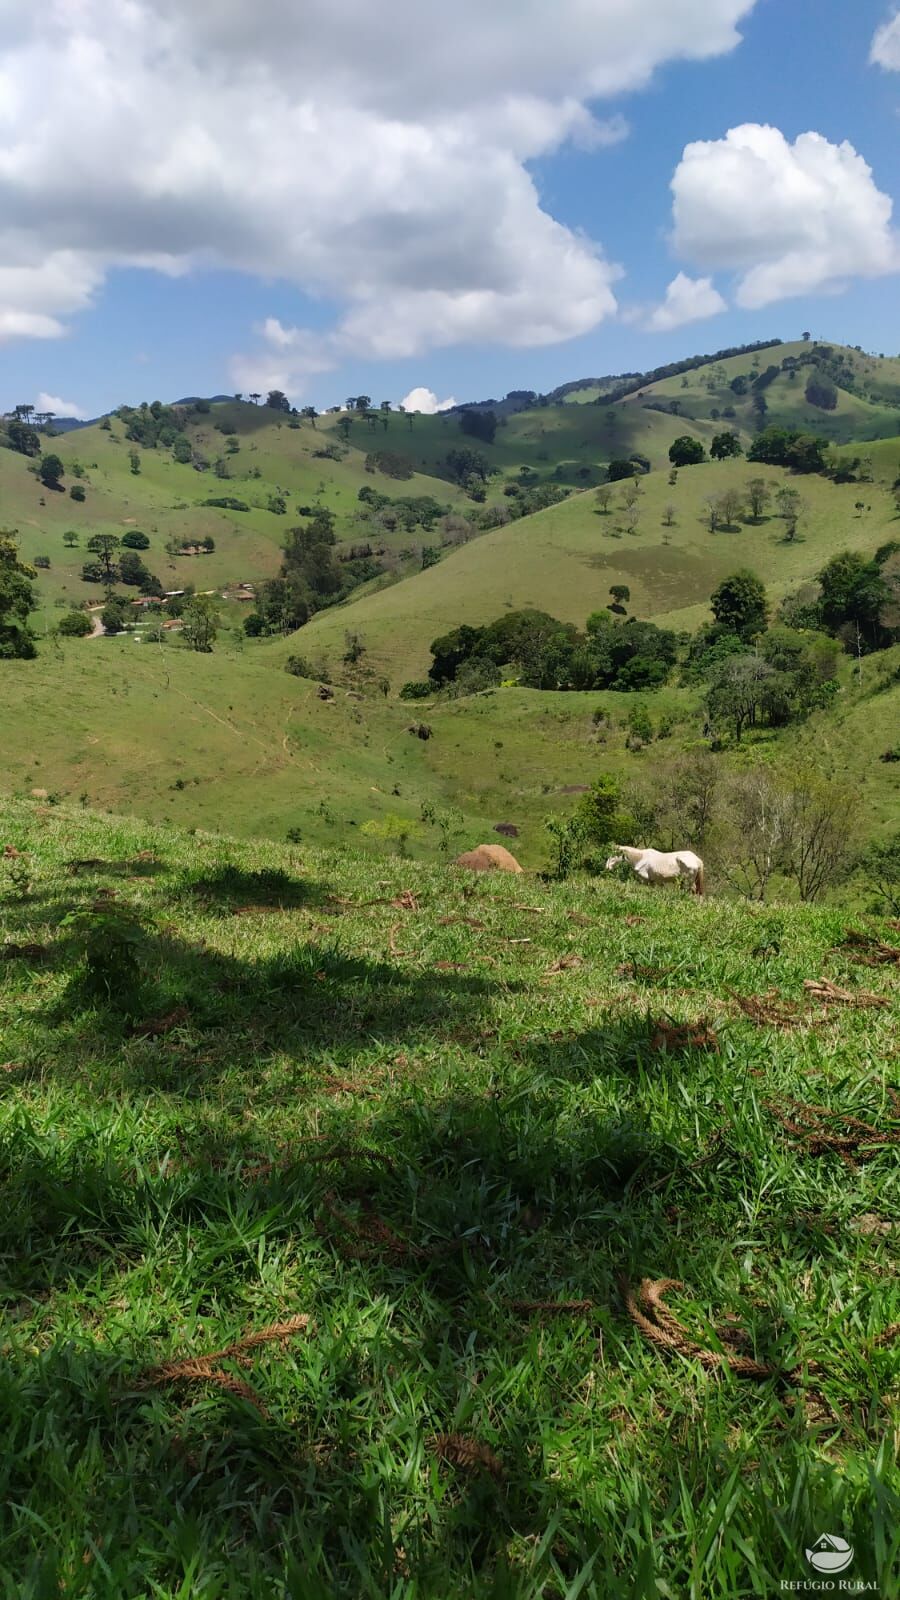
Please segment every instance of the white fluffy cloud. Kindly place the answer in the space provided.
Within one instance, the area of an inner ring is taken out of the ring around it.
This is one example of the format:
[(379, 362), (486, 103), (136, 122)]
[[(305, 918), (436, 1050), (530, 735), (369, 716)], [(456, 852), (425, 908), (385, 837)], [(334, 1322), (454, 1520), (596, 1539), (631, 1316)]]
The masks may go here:
[(434, 415), (451, 408), (457, 403), (454, 397), (440, 401), (434, 391), (426, 387), (418, 387), (411, 390), (400, 403), (406, 411), (418, 412), (427, 415)]
[(555, 0), (456, 0), (454, 7), (422, 5), (421, 0), (303, 0), (191, 0), (49, 0), (45, 6), (20, 7), (0, 46), (0, 333), (50, 337), (91, 300), (112, 268), (137, 264), (172, 274), (219, 266), (288, 281), (339, 305), (335, 326), (323, 337), (269, 327), (260, 352), (236, 363), (238, 381), (275, 373), (294, 389), (302, 376), (351, 349), (364, 356), (401, 355), (468, 339), (540, 344), (581, 333), (615, 311), (614, 271), (597, 246), (549, 217), (524, 162), (570, 140), (591, 148), (616, 141), (627, 131), (621, 116), (596, 118), (591, 101), (641, 88), (666, 61), (712, 58), (738, 43), (737, 27), (757, 0)]
[(877, 188), (870, 168), (850, 143), (833, 144), (816, 132), (803, 133), (792, 145), (775, 127), (747, 124), (730, 130), (722, 140), (688, 144), (673, 179), (675, 248), (680, 256), (706, 268), (730, 270), (737, 275), (736, 300), (742, 307), (757, 308), (789, 296), (837, 290), (854, 277), (875, 277), (900, 269), (898, 237), (891, 226), (892, 200)]
[(54, 396), (42, 391), (37, 397), (35, 407), (38, 412), (48, 412), (58, 417), (73, 418), (80, 420), (86, 420), (89, 414), (76, 403), (58, 396)]
[(900, 11), (877, 30), (872, 43), (870, 61), (888, 70), (900, 71)]
[(650, 313), (645, 323), (647, 330), (659, 332), (670, 331), (683, 325), (719, 314), (727, 309), (726, 301), (716, 289), (709, 277), (693, 279), (681, 271), (668, 286), (663, 302)]

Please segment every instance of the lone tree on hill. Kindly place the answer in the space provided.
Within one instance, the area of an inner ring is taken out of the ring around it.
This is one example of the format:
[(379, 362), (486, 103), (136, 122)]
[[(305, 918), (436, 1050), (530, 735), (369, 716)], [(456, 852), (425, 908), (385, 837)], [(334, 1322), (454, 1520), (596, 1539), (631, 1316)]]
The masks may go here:
[(723, 630), (734, 634), (747, 642), (764, 631), (767, 623), (768, 615), (765, 587), (757, 575), (747, 569), (740, 569), (722, 581), (711, 597), (711, 605), (716, 622)]
[(701, 441), (691, 436), (684, 435), (674, 440), (668, 451), (669, 459), (673, 466), (678, 467), (687, 466), (704, 462), (706, 458), (705, 450)]
[(624, 610), (625, 606), (630, 602), (630, 590), (629, 586), (622, 584), (615, 584), (610, 587), (609, 592), (612, 598), (613, 605), (610, 609)]
[(754, 522), (759, 522), (771, 497), (771, 492), (765, 480), (757, 477), (750, 480), (746, 486), (746, 494)]
[(28, 624), (29, 615), (34, 608), (34, 594), (30, 580), (35, 574), (34, 569), (20, 561), (18, 548), (11, 531), (0, 531), (0, 659), (33, 659), (36, 654), (34, 639)]
[(284, 392), (279, 389), (274, 389), (268, 392), (265, 407), (283, 412), (290, 412), (290, 402)]
[(185, 605), (182, 613), (184, 642), (193, 650), (202, 653), (211, 653), (218, 631), (217, 623), (218, 617), (214, 597), (205, 595), (193, 595)]
[(58, 455), (51, 453), (42, 457), (39, 472), (39, 477), (44, 486), (55, 490), (60, 488), (65, 469), (62, 460)]

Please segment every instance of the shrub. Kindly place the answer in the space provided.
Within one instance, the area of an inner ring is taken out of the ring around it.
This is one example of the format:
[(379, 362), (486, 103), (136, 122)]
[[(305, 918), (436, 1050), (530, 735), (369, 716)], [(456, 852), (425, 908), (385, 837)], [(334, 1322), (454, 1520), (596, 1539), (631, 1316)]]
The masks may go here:
[(83, 503), (86, 499), (86, 492), (84, 486), (78, 482), (70, 486), (70, 498), (74, 501)]
[(205, 506), (228, 509), (239, 512), (249, 512), (250, 508), (248, 504), (241, 500), (233, 497), (225, 496), (220, 497), (211, 497), (202, 502)]
[(296, 654), (292, 654), (287, 658), (285, 669), (289, 674), (307, 679), (317, 679), (318, 675), (306, 657)]
[(150, 540), (144, 533), (136, 530), (129, 530), (121, 537), (121, 544), (125, 547), (136, 551), (145, 550), (150, 547)]
[(92, 633), (92, 624), (88, 615), (83, 611), (72, 609), (66, 615), (60, 618), (58, 625), (58, 630), (61, 635), (67, 637), (82, 637)]
[(398, 698), (408, 701), (418, 700), (429, 698), (435, 691), (435, 685), (425, 680), (413, 680), (405, 683), (400, 690)]

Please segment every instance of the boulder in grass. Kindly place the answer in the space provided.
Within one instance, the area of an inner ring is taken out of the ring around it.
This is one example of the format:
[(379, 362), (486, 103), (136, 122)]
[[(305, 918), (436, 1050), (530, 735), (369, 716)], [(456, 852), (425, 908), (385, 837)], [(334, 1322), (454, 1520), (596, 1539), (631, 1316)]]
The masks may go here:
[(512, 854), (503, 846), (492, 844), (482, 844), (474, 849), (459, 855), (454, 864), (469, 870), (481, 872), (486, 871), (502, 871), (517, 874), (523, 873), (523, 869)]

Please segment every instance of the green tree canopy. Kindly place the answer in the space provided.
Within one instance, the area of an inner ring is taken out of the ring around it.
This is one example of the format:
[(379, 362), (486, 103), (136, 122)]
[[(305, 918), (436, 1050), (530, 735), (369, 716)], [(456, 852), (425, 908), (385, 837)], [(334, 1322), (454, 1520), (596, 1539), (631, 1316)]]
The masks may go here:
[(768, 614), (765, 587), (757, 575), (748, 569), (740, 569), (725, 579), (711, 596), (711, 605), (715, 619), (721, 628), (743, 640), (750, 640), (765, 630)]
[(691, 436), (684, 435), (673, 441), (668, 453), (670, 461), (674, 467), (683, 467), (704, 462), (706, 458), (705, 450), (701, 441)]

